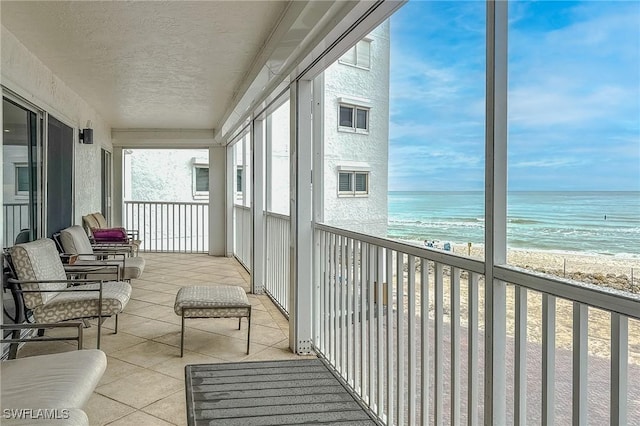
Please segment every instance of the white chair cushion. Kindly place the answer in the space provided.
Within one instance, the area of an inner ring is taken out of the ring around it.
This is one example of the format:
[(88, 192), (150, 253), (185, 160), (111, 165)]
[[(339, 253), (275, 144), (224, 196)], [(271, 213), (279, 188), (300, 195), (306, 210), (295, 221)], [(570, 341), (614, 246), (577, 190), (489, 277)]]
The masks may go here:
[(76, 254), (93, 254), (93, 249), (89, 239), (84, 229), (79, 224), (60, 230), (60, 242), (65, 253)]
[(106, 368), (107, 362), (104, 352), (92, 349), (37, 356), (5, 361), (0, 364), (2, 380), (0, 385), (2, 397), (0, 403), (3, 409), (22, 408), (81, 408), (85, 405), (101, 378)]

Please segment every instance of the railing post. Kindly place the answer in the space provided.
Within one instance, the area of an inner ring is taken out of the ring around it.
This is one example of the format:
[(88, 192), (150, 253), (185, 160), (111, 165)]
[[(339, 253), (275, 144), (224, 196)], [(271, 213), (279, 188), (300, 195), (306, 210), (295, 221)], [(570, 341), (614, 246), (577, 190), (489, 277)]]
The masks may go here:
[(311, 315), (312, 297), (312, 248), (313, 231), (312, 226), (312, 193), (311, 188), (312, 132), (311, 112), (312, 96), (312, 82), (308, 80), (297, 80), (291, 87), (291, 117), (290, 198), (291, 229), (290, 250), (290, 314), (289, 323), (290, 347), (295, 354), (311, 353), (312, 339), (312, 319)]
[(486, 81), (485, 188), (485, 362), (485, 409), (484, 424), (506, 424), (506, 384), (505, 359), (506, 337), (506, 283), (494, 279), (494, 266), (506, 263), (506, 213), (507, 169), (507, 44), (508, 24), (507, 1), (490, 1), (486, 3), (487, 11), (486, 34)]

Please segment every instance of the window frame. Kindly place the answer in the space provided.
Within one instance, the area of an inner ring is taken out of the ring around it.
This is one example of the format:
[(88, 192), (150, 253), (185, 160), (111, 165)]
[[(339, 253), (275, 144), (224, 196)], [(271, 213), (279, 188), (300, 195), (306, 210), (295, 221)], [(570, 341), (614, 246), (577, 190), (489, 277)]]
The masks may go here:
[[(370, 171), (366, 170), (358, 170), (338, 169), (337, 193), (338, 197), (368, 197), (370, 193)], [(350, 175), (350, 190), (340, 190), (340, 179), (341, 175)], [(358, 175), (364, 175), (365, 179), (366, 189), (363, 191), (358, 191), (357, 188), (357, 183), (356, 185)]]
[(14, 196), (22, 198), (28, 198), (29, 194), (29, 183), (27, 180), (27, 190), (20, 190), (19, 185), (19, 170), (25, 169), (27, 174), (27, 178), (29, 178), (29, 167), (27, 163), (14, 163), (15, 192)]
[[(349, 49), (338, 59), (338, 63), (348, 66), (358, 68), (364, 70), (371, 70), (372, 56), (371, 52), (372, 52), (371, 48), (373, 39), (368, 38), (364, 38), (356, 43), (356, 44)], [(359, 63), (358, 59), (359, 57), (358, 53), (358, 49), (366, 45), (369, 51), (368, 56), (368, 62), (366, 65)], [(344, 59), (348, 53), (353, 52), (354, 62)]]
[[(370, 130), (370, 116), (371, 108), (368, 106), (361, 105), (353, 103), (349, 103), (342, 101), (338, 101), (338, 129), (339, 131), (355, 133), (362, 134), (369, 134)], [(341, 112), (342, 108), (351, 108), (351, 126), (346, 126), (341, 123)], [(358, 115), (358, 111), (364, 111), (366, 114), (366, 127), (364, 128), (357, 127)]]
[(203, 200), (209, 198), (210, 184), (209, 179), (207, 179), (207, 184), (208, 190), (204, 191), (198, 190), (197, 185), (197, 169), (207, 169), (207, 174), (209, 177), (209, 165), (199, 161), (194, 160), (192, 166), (192, 194), (194, 200)]

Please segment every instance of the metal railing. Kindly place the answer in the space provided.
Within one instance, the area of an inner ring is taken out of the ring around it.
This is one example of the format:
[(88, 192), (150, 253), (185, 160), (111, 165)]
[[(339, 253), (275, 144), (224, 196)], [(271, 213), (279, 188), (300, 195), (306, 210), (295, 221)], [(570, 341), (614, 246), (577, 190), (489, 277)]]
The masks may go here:
[(149, 252), (207, 253), (209, 246), (209, 208), (208, 203), (201, 203), (150, 201), (124, 201), (123, 226), (128, 229), (134, 229), (139, 231), (142, 242), (140, 249)]
[(234, 242), (233, 251), (234, 255), (243, 265), (251, 273), (251, 258), (253, 237), (252, 236), (252, 230), (251, 209), (248, 207), (234, 204), (233, 211), (233, 244)]
[(265, 254), (266, 258), (265, 267), (265, 291), (287, 316), (289, 311), (289, 292), (290, 281), (289, 277), (290, 255), (289, 251), (290, 237), (290, 217), (285, 215), (278, 214), (270, 212), (265, 212)]
[[(638, 347), (638, 342), (628, 342), (629, 319), (640, 317), (640, 296), (542, 275), (507, 266), (494, 267), (496, 279), (492, 298), (485, 301), (484, 263), (434, 249), (429, 249), (316, 224), (315, 229), (316, 246), (313, 314), (314, 344), (316, 351), (328, 361), (369, 408), (386, 424), (483, 424), (485, 402), (504, 409), (493, 418), (516, 424), (566, 424), (577, 418), (579, 424), (586, 424), (586, 415), (593, 424), (636, 424), (640, 419), (640, 406), (627, 410), (629, 400), (637, 403), (640, 384), (634, 384), (630, 398), (627, 379), (630, 367), (637, 373), (638, 368), (628, 363), (628, 350)], [(610, 360), (590, 353), (586, 328), (601, 326), (611, 331), (609, 342)], [(505, 356), (503, 365), (494, 365), (493, 392), (485, 391), (484, 358)], [(602, 363), (611, 367), (605, 384), (593, 378), (603, 371)], [(556, 315), (571, 318), (568, 330), (555, 322)], [(541, 332), (527, 334), (528, 329), (536, 329), (536, 313), (540, 311)], [(540, 303), (535, 310), (527, 311), (527, 303), (537, 299)], [(568, 333), (571, 337), (564, 344), (554, 339)], [(504, 332), (489, 337), (485, 330), (500, 330)], [(587, 396), (587, 382), (595, 386)]]
[(4, 242), (5, 246), (12, 246), (21, 229), (29, 228), (29, 203), (3, 203), (4, 231)]

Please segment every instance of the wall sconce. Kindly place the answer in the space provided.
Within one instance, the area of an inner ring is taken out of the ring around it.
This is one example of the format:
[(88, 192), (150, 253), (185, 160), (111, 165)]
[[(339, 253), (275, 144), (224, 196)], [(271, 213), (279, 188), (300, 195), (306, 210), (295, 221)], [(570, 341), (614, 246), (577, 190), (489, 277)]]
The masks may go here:
[(79, 140), (81, 144), (93, 144), (93, 130), (91, 127), (91, 123), (90, 119), (87, 123), (87, 128), (81, 129), (80, 128), (79, 135)]

